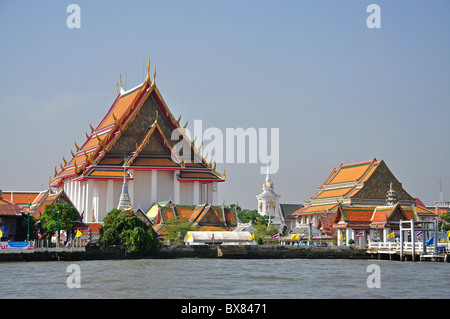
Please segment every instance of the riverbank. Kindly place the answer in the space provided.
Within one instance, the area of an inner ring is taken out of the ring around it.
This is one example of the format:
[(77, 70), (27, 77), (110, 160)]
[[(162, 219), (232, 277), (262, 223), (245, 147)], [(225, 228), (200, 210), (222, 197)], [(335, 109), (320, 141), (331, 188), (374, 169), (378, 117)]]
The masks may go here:
[(353, 247), (337, 246), (322, 247), (310, 246), (252, 245), (237, 246), (217, 245), (187, 246), (182, 245), (178, 246), (162, 246), (155, 252), (151, 254), (131, 254), (122, 249), (115, 247), (109, 247), (105, 249), (98, 247), (74, 248), (39, 248), (32, 250), (22, 250), (0, 251), (0, 262), (15, 261), (65, 261), (88, 260), (136, 259), (163, 259), (186, 258), (228, 258), (251, 259), (274, 259), (287, 258), (332, 259), (372, 259), (379, 258), (367, 253), (362, 249)]

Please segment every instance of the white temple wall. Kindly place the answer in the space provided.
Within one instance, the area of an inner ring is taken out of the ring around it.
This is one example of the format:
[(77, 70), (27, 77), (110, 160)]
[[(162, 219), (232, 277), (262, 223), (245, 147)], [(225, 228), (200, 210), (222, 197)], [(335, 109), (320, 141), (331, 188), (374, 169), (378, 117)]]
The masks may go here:
[(96, 214), (96, 222), (102, 222), (104, 218), (109, 211), (107, 211), (107, 181), (98, 181), (99, 187), (99, 193), (98, 191), (99, 199), (98, 211)]
[(211, 196), (211, 201), (212, 205), (218, 205), (218, 192), (219, 194), (218, 187), (218, 182), (213, 182), (211, 188), (212, 193)]
[(192, 204), (193, 184), (194, 183), (180, 183), (180, 204), (183, 205), (188, 205)]
[(157, 201), (166, 201), (173, 197), (174, 196), (173, 191), (173, 172), (171, 171), (166, 171), (160, 170), (162, 171), (158, 171), (157, 190)]
[[(134, 194), (134, 201), (132, 201), (133, 208), (140, 208), (144, 211), (148, 211), (151, 205), (151, 193), (152, 171), (134, 171), (134, 181), (133, 186)], [(120, 193), (119, 196), (120, 198)]]

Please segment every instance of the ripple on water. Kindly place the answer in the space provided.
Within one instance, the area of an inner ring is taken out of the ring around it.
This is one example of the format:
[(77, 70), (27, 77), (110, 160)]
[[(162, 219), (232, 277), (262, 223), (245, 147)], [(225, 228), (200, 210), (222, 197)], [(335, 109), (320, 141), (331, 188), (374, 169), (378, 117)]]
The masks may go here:
[[(9, 298), (160, 298), (281, 298), (447, 298), (450, 283), (449, 266), (445, 263), (415, 262), (397, 262), (373, 260), (322, 260), (288, 259), (260, 260), (191, 259), (154, 260), (150, 259), (136, 260), (89, 261), (72, 262), (80, 266), (81, 274), (81, 289), (68, 289), (66, 281), (69, 275), (67, 267), (71, 262), (49, 262), (1, 263), (2, 275), (0, 279), (0, 285), (3, 289), (0, 297)], [(381, 288), (368, 288), (366, 282), (368, 277), (367, 266), (374, 263), (380, 265), (381, 279)], [(423, 276), (414, 276), (410, 274), (423, 274)]]

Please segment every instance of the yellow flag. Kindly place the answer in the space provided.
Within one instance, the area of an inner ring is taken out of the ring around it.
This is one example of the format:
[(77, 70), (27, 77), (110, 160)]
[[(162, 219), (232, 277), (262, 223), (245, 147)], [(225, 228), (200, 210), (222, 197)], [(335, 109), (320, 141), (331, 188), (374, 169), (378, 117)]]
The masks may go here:
[(77, 238), (82, 236), (82, 232), (79, 230), (77, 230), (76, 235)]
[(250, 238), (249, 241), (250, 239), (250, 241), (255, 239), (254, 234), (255, 233), (253, 233)]
[(385, 237), (387, 238), (394, 238), (395, 236), (394, 232), (392, 232)]
[(291, 237), (291, 240), (298, 240), (299, 239), (299, 235), (297, 232), (295, 235), (294, 233)]
[(187, 240), (191, 238), (192, 237), (192, 233), (189, 233), (187, 237)]
[(4, 237), (3, 236), (3, 233), (0, 229), (0, 238)]
[(450, 235), (450, 230), (448, 231), (447, 232), (447, 241), (449, 241)]
[(341, 241), (343, 238), (343, 234), (341, 233), (338, 239), (338, 241)]

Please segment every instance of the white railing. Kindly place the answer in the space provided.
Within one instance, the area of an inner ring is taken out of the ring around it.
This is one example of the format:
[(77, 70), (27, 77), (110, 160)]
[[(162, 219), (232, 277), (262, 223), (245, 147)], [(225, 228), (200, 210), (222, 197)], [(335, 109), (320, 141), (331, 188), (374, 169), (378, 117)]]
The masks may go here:
[[(396, 251), (400, 251), (400, 243), (394, 242), (369, 242), (369, 249), (373, 250)], [(423, 242), (416, 242), (414, 248), (416, 253), (423, 253)], [(448, 252), (450, 251), (450, 243), (438, 243), (438, 251), (440, 247), (441, 248)], [(412, 242), (404, 242), (403, 247), (404, 251), (412, 251), (413, 246)], [(428, 253), (434, 253), (434, 245), (429, 245), (431, 246), (427, 246), (425, 252)]]

